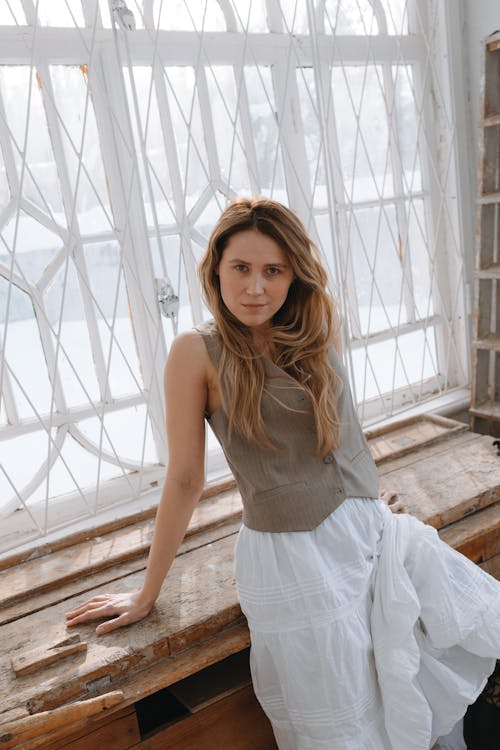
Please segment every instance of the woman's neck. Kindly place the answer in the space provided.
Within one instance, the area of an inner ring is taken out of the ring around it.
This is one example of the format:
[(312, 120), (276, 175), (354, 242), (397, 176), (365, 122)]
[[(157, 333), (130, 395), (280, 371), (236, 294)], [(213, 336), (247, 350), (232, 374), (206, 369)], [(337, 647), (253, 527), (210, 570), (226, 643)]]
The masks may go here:
[(272, 360), (275, 353), (275, 346), (272, 340), (271, 332), (270, 329), (252, 331), (252, 341), (256, 352), (258, 352)]

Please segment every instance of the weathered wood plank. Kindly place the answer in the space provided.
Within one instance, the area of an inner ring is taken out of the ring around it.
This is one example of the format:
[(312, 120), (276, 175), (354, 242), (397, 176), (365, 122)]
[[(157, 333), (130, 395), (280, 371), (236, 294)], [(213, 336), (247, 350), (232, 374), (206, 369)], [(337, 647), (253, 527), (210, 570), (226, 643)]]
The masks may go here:
[(396, 491), (403, 502), (405, 510), (425, 522), (439, 529), (465, 517), (500, 500), (500, 461), (490, 437), (473, 433), (456, 434), (443, 442), (428, 446), (404, 456), (388, 461), (379, 467), (381, 486)]
[[(65, 627), (64, 614), (81, 600), (73, 598), (3, 626), (0, 632), (0, 693), (3, 697), (1, 710), (6, 711), (25, 706), (32, 713), (56, 707), (72, 699), (81, 698), (109, 689), (112, 680), (118, 680), (130, 672), (136, 672), (147, 667), (162, 658), (205, 639), (238, 620), (241, 616), (233, 576), (233, 550), (235, 537), (231, 536), (176, 558), (156, 605), (148, 618), (130, 627), (115, 631), (109, 636), (98, 637), (95, 633), (95, 624), (80, 626), (77, 630), (88, 645), (87, 655), (74, 656), (71, 671), (63, 664), (54, 664), (45, 669), (42, 677), (29, 675), (16, 679), (7, 665), (11, 656), (21, 652), (27, 647), (42, 647), (46, 641), (55, 642), (63, 639), (68, 632)], [(142, 572), (96, 589), (93, 594), (137, 589), (142, 581)]]
[(67, 639), (69, 643), (62, 645), (45, 646), (41, 648), (24, 651), (11, 657), (11, 666), (17, 678), (39, 670), (52, 664), (68, 657), (87, 650), (87, 643), (80, 641), (78, 634)]
[[(246, 622), (242, 621), (237, 624), (229, 627), (180, 654), (176, 654), (155, 663), (149, 668), (127, 676), (119, 684), (119, 689), (124, 695), (123, 702), (117, 707), (108, 709), (106, 720), (95, 718), (66, 725), (43, 736), (42, 750), (57, 750), (69, 748), (73, 750), (95, 750), (104, 746), (108, 750), (120, 750), (113, 744), (118, 736), (127, 742), (126, 747), (139, 742), (137, 720), (133, 704), (137, 701), (157, 691), (229, 656), (245, 649), (250, 645), (249, 633)], [(83, 743), (82, 748), (76, 741), (80, 739)], [(112, 731), (108, 741), (108, 730)]]
[[(66, 534), (62, 537), (55, 540), (34, 542), (32, 546), (19, 552), (14, 552), (0, 555), (0, 571), (18, 564), (44, 556), (89, 540), (136, 524), (148, 519), (153, 519), (156, 514), (156, 506), (118, 517), (110, 521), (102, 523), (95, 527)], [(236, 488), (236, 482), (232, 477), (216, 483), (206, 486), (200, 499), (200, 505), (207, 501), (214, 501), (221, 497), (227, 492), (233, 492)]]
[(101, 714), (108, 709), (119, 704), (123, 701), (123, 693), (119, 691), (115, 691), (89, 699), (69, 704), (53, 710), (46, 711), (0, 726), (0, 746), (6, 750), (11, 750), (21, 744), (39, 737), (63, 726), (96, 714)]
[[(149, 518), (141, 521), (127, 528), (122, 528), (57, 551), (51, 554), (24, 562), (0, 572), (0, 607), (6, 607), (26, 597), (32, 598), (34, 594), (43, 592), (77, 578), (88, 575), (121, 562), (143, 555), (148, 551), (151, 542), (154, 524), (154, 519)], [(195, 509), (187, 531), (186, 538), (205, 530), (218, 527), (225, 523), (239, 519), (241, 515), (241, 500), (237, 492), (231, 491), (225, 493), (218, 498), (212, 498), (199, 503)]]
[(77, 731), (69, 731), (65, 727), (59, 734), (58, 739), (47, 739), (47, 744), (43, 745), (43, 750), (126, 750), (141, 741), (140, 733), (136, 714), (133, 707), (128, 707), (125, 711), (121, 711), (108, 717), (100, 722), (89, 722)]
[(492, 52), (500, 50), (500, 31), (497, 31), (490, 36), (487, 41), (487, 45), (488, 51)]
[[(147, 555), (139, 557), (107, 567), (87, 575), (81, 574), (64, 583), (54, 579), (53, 588), (49, 588), (41, 593), (34, 594), (0, 610), (0, 625), (5, 624), (28, 614), (32, 614), (47, 607), (75, 596), (89, 594), (96, 588), (109, 582), (125, 578), (134, 573), (138, 573), (146, 569)], [(179, 556), (237, 532), (241, 524), (238, 520), (226, 524), (222, 527), (215, 527), (186, 537), (182, 543), (177, 554)]]
[(500, 504), (495, 504), (439, 530), (439, 534), (442, 540), (477, 563), (486, 561), (500, 553)]
[(451, 435), (467, 431), (467, 424), (436, 415), (421, 415), (408, 418), (388, 426), (365, 431), (365, 436), (368, 441), (371, 452), (377, 464), (402, 456), (428, 445), (449, 439)]

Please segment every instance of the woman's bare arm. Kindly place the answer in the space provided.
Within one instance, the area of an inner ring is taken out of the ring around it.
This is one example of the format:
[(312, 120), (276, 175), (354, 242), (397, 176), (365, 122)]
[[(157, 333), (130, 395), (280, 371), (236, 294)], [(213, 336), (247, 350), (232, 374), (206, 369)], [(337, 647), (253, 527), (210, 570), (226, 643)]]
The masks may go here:
[(182, 335), (174, 341), (166, 364), (164, 378), (169, 454), (168, 468), (157, 513), (154, 532), (143, 585), (140, 591), (111, 595), (96, 596), (66, 615), (68, 627), (97, 619), (110, 618), (97, 627), (96, 633), (103, 634), (141, 619), (148, 614), (157, 598), (181, 542), (194, 509), (203, 489), (204, 479), (205, 433), (204, 417), (207, 397), (207, 353), (201, 336), (195, 332)]

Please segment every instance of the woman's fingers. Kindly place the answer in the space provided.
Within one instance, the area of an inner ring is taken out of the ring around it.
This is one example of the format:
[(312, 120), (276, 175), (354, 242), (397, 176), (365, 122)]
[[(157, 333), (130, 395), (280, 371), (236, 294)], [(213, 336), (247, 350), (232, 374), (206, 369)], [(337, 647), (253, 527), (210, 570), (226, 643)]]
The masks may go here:
[(80, 604), (71, 611), (66, 615), (71, 615), (79, 613), (86, 610), (90, 607), (100, 606), (102, 603), (110, 600), (110, 595), (100, 595), (92, 598)]
[(79, 605), (66, 614), (66, 626), (69, 627), (99, 619), (106, 618), (106, 622), (99, 624), (96, 629), (97, 634), (100, 635), (137, 621), (147, 615), (151, 607), (146, 607), (141, 601), (137, 591), (131, 593), (97, 596)]
[(393, 513), (397, 513), (402, 511), (404, 510), (404, 506), (402, 501), (399, 500), (392, 503), (389, 503), (389, 508)]
[(100, 596), (83, 603), (70, 612), (66, 613), (67, 626), (71, 626), (80, 622), (104, 615), (98, 613), (102, 611), (103, 607), (106, 607), (109, 600), (109, 598), (104, 596)]
[(123, 626), (130, 624), (134, 621), (130, 617), (128, 611), (118, 616), (105, 622), (98, 625), (96, 629), (97, 635), (102, 635), (110, 632)]
[(380, 498), (389, 508), (393, 513), (397, 513), (403, 511), (404, 507), (403, 502), (400, 500), (391, 501), (398, 497), (397, 492), (390, 490), (380, 489)]

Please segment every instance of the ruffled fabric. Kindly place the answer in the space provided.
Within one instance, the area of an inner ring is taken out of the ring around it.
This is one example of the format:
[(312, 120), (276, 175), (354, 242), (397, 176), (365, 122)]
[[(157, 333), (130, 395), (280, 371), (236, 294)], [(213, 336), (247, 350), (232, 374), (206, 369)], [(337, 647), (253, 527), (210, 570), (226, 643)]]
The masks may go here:
[(479, 694), (500, 655), (500, 584), (440, 540), (435, 530), (408, 515), (393, 515), (381, 501), (349, 497), (333, 514), (311, 532), (264, 533), (241, 527), (236, 547), (235, 572), (241, 605), (251, 632), (251, 668), (255, 692), (272, 724), (280, 750), (429, 750), (439, 736), (448, 733)]

